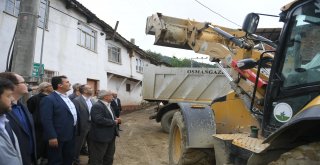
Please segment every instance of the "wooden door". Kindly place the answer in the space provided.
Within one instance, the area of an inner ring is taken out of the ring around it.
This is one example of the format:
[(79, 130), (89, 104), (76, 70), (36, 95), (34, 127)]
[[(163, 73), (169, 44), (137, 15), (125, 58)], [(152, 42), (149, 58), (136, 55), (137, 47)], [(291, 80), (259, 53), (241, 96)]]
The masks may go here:
[(98, 85), (98, 80), (88, 79), (87, 78), (87, 83), (90, 87), (91, 85), (91, 89), (92, 88), (94, 92), (94, 96), (97, 96), (99, 90)]

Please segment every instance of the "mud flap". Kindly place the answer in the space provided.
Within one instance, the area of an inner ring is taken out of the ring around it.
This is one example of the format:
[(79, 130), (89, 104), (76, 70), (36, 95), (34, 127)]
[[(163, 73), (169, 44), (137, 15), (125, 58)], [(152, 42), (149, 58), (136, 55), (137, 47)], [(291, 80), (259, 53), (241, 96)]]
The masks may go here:
[(212, 135), (216, 133), (216, 125), (214, 120), (214, 116), (213, 112), (208, 105), (201, 104), (201, 106), (194, 106), (193, 107), (194, 103), (178, 103), (183, 117), (186, 128), (187, 134), (186, 140), (187, 138), (186, 147), (189, 148), (213, 148), (214, 144), (213, 143), (213, 137)]

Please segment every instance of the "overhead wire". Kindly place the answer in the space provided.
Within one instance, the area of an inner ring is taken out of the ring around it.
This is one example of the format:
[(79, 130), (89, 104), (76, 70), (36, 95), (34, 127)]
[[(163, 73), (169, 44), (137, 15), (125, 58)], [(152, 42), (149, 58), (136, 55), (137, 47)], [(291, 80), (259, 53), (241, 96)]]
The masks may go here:
[(194, 0), (201, 5), (206, 8), (210, 11), (224, 19), (230, 22), (231, 23), (232, 23), (240, 27), (242, 26), (229, 19), (225, 17), (219, 13), (213, 10), (207, 6), (197, 0)]
[(15, 39), (15, 37), (17, 29), (17, 23), (15, 29), (11, 42), (11, 44), (10, 44), (7, 56), (6, 65), (6, 70), (4, 71), (8, 72), (11, 71), (12, 61), (13, 51), (13, 47)]

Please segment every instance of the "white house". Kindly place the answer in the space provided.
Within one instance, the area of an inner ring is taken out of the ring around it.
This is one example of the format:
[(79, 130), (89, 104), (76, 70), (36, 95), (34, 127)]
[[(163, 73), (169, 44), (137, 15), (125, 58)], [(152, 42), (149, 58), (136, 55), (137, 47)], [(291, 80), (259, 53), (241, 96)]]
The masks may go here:
[[(42, 61), (45, 71), (43, 76), (45, 81), (49, 81), (52, 76), (59, 75), (66, 75), (72, 83), (87, 83), (93, 87), (96, 91), (103, 89), (110, 89), (118, 92), (118, 96), (121, 100), (124, 107), (134, 107), (138, 105), (142, 102), (141, 81), (143, 77), (143, 67), (145, 64), (152, 65), (161, 65), (155, 60), (133, 43), (127, 40), (119, 34), (111, 27), (86, 8), (81, 4), (75, 0), (50, 0), (43, 44), (42, 37), (45, 13), (46, 0), (41, 0), (39, 11), (39, 18), (34, 63), (40, 63), (41, 48), (43, 45), (43, 52)], [(20, 0), (0, 0), (0, 71), (4, 71), (7, 65), (7, 58), (11, 42), (13, 38), (19, 10)]]

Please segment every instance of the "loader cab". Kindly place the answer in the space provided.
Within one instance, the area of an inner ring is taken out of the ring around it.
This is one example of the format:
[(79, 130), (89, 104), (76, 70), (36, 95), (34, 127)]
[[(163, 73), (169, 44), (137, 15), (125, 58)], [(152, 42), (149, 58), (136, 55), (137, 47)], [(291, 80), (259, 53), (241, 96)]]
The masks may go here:
[(320, 13), (316, 12), (318, 11), (319, 1), (306, 1), (297, 5), (293, 5), (286, 13), (286, 21), (280, 37), (280, 44), (276, 52), (266, 94), (265, 101), (263, 124), (263, 132), (265, 136), (268, 136), (282, 126), (294, 120), (299, 120), (303, 121), (305, 119), (297, 119), (295, 116), (307, 105), (319, 95), (320, 90)]
[[(282, 16), (280, 20), (283, 20), (285, 24), (280, 35), (279, 42), (274, 58), (268, 84), (264, 102), (264, 107), (262, 127), (263, 131), (262, 132), (263, 136), (267, 137), (284, 125), (287, 126), (289, 122), (296, 120), (305, 120), (300, 118), (298, 119), (295, 116), (308, 105), (310, 107), (310, 102), (316, 99), (320, 92), (320, 12), (318, 12), (320, 3), (319, 1), (310, 1), (299, 1), (295, 4), (292, 4), (287, 10), (280, 14)], [(246, 19), (247, 26), (244, 26), (246, 32), (253, 32), (256, 28), (259, 17), (257, 14), (250, 13)]]

